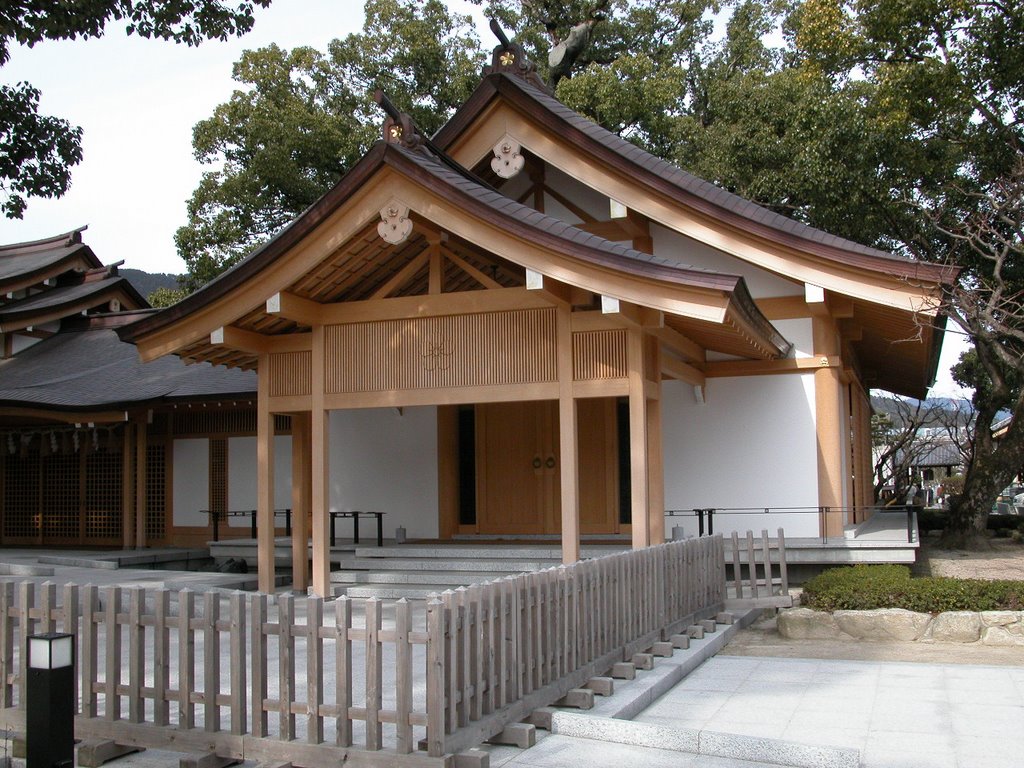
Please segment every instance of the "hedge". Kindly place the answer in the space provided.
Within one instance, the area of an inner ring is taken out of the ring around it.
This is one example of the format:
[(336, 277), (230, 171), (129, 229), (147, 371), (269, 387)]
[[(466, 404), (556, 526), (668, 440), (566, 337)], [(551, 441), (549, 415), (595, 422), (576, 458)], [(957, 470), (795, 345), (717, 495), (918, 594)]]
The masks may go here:
[(827, 570), (804, 584), (802, 604), (822, 611), (848, 610), (866, 610), (882, 608), (901, 608), (918, 612), (937, 613), (947, 611), (1024, 610), (1024, 581), (967, 579), (940, 577), (911, 578), (908, 567), (895, 565), (857, 565)]

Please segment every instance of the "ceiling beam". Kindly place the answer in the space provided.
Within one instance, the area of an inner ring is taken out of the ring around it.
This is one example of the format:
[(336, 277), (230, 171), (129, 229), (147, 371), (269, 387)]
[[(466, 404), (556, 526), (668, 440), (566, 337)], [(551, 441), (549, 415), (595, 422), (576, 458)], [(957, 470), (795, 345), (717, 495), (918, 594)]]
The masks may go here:
[(228, 326), (215, 329), (210, 335), (210, 343), (230, 349), (255, 354), (261, 354), (269, 351), (272, 344), (271, 340), (265, 335), (233, 327)]
[(323, 323), (321, 317), (324, 305), (295, 295), (287, 292), (278, 292), (266, 300), (266, 310), (268, 314), (279, 316), (304, 325), (313, 326)]
[(704, 373), (696, 368), (682, 361), (668, 355), (663, 354), (661, 357), (661, 365), (662, 373), (673, 378), (680, 380), (691, 385), (704, 387), (706, 379)]

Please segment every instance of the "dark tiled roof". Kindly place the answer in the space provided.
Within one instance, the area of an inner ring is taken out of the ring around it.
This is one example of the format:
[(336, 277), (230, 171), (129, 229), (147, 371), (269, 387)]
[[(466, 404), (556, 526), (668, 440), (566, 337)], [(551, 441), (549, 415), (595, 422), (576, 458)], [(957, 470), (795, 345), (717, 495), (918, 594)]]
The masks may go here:
[(140, 307), (146, 305), (127, 279), (119, 276), (112, 276), (104, 279), (54, 287), (28, 297), (0, 305), (0, 324), (14, 319), (41, 315), (57, 310), (78, 306), (84, 308), (94, 306), (120, 292), (126, 294), (134, 304)]
[(121, 341), (112, 327), (72, 331), (63, 331), (30, 347), (11, 358), (0, 362), (0, 402), (7, 406), (36, 407), (75, 410), (124, 407), (164, 400), (211, 397), (254, 396), (257, 386), (256, 374), (250, 372), (205, 364), (187, 365), (175, 356), (166, 356), (149, 363), (141, 363), (135, 346)]
[(71, 232), (42, 240), (0, 246), (0, 289), (8, 284), (36, 275), (41, 275), (51, 272), (62, 264), (70, 261), (81, 260), (89, 267), (98, 268), (101, 264), (90, 248), (82, 243), (81, 236), (82, 228)]

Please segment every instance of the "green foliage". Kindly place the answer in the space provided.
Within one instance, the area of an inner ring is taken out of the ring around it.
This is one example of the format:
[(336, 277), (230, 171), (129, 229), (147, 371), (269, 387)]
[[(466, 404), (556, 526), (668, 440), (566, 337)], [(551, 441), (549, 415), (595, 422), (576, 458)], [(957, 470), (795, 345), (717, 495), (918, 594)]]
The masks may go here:
[(66, 192), (71, 183), (71, 167), (82, 160), (81, 129), (70, 125), (66, 120), (38, 114), (39, 91), (25, 82), (12, 86), (0, 85), (0, 213), (9, 218), (21, 218), (27, 205), (27, 197), (58, 197)]
[[(266, 7), (271, 0), (245, 0), (234, 5), (217, 0), (96, 0), (91, 2), (59, 3), (28, 0), (0, 5), (0, 67), (8, 61), (12, 44), (32, 46), (42, 41), (100, 37), (110, 22), (125, 22), (127, 33), (195, 45), (208, 38), (226, 39), (230, 35), (244, 33), (252, 27), (254, 6)], [(39, 91), (27, 83), (0, 86), (0, 210), (7, 218), (22, 218), (29, 197), (59, 198), (71, 185), (71, 168), (82, 160), (81, 130), (63, 119), (38, 114)]]
[(233, 77), (242, 86), (193, 130), (195, 158), (214, 169), (205, 173), (187, 205), (188, 223), (177, 231), (174, 241), (189, 270), (182, 286), (194, 291), (269, 238), (333, 186), (378, 137), (382, 118), (371, 97), (374, 90), (381, 87), (400, 108), (409, 111), (424, 132), (433, 133), (470, 94), (482, 59), (468, 18), (450, 14), (438, 0), (421, 3), (410, 0), (368, 0), (364, 31), (330, 43), (327, 54), (305, 47), (287, 51), (274, 45), (245, 53), (234, 66)]
[(812, 608), (825, 611), (846, 610), (868, 610), (880, 608), (901, 608), (918, 612), (937, 613), (947, 611), (1021, 610), (1024, 606), (1024, 581), (989, 581), (977, 579), (958, 579), (939, 577), (911, 578), (908, 567), (893, 565), (858, 565), (827, 570), (804, 584), (802, 603)]
[(175, 289), (164, 287), (160, 287), (151, 292), (146, 299), (153, 308), (163, 308), (168, 307), (182, 300), (188, 295), (188, 291), (184, 289)]

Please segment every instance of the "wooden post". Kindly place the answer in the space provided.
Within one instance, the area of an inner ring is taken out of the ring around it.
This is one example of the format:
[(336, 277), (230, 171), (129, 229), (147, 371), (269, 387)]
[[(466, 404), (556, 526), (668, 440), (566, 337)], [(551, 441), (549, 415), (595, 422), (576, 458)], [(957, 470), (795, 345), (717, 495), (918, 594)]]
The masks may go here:
[(292, 449), (292, 508), (291, 512), (293, 589), (298, 592), (305, 592), (309, 586), (309, 560), (308, 549), (311, 479), (312, 479), (310, 438), (311, 416), (309, 412), (295, 413), (291, 416)]
[[(147, 417), (144, 412), (136, 423), (135, 428), (136, 435), (135, 444), (135, 503), (134, 507), (135, 519), (135, 529), (134, 546), (139, 549), (146, 547), (147, 487), (147, 454), (148, 450)], [(126, 434), (130, 427), (126, 426)]]
[(274, 536), (275, 519), (274, 514), (274, 416), (269, 407), (269, 355), (261, 353), (258, 364), (257, 454), (257, 559), (258, 587), (261, 592), (273, 593), (275, 585)]
[(627, 359), (628, 377), (631, 505), (632, 542), (634, 550), (646, 547), (650, 545), (650, 528), (648, 522), (649, 501), (648, 496), (649, 482), (648, 477), (647, 404), (644, 385), (643, 337), (639, 330), (631, 329), (627, 331)]
[(830, 537), (842, 535), (843, 469), (844, 443), (842, 429), (844, 421), (841, 409), (841, 392), (840, 369), (828, 365), (829, 357), (838, 354), (838, 338), (831, 316), (818, 314), (812, 318), (814, 353), (815, 357), (825, 362), (825, 366), (816, 369), (814, 374), (818, 465), (818, 490), (819, 506), (835, 509), (821, 523), (823, 534)]
[(312, 406), (311, 423), (311, 490), (312, 526), (312, 572), (313, 592), (322, 597), (329, 597), (329, 557), (329, 413), (324, 406), (325, 376), (325, 334), (323, 325), (316, 325), (312, 331), (311, 402)]
[(578, 484), (577, 411), (573, 393), (573, 369), (571, 315), (571, 307), (558, 307), (557, 312), (557, 350), (559, 393), (559, 446), (562, 560), (566, 565), (580, 560), (580, 518)]
[[(647, 414), (648, 495), (649, 514), (648, 523), (650, 527), (649, 544), (662, 544), (665, 540), (664, 493), (662, 429), (661, 420), (662, 416), (660, 399), (650, 398), (646, 400)], [(660, 381), (656, 385), (660, 391)]]

